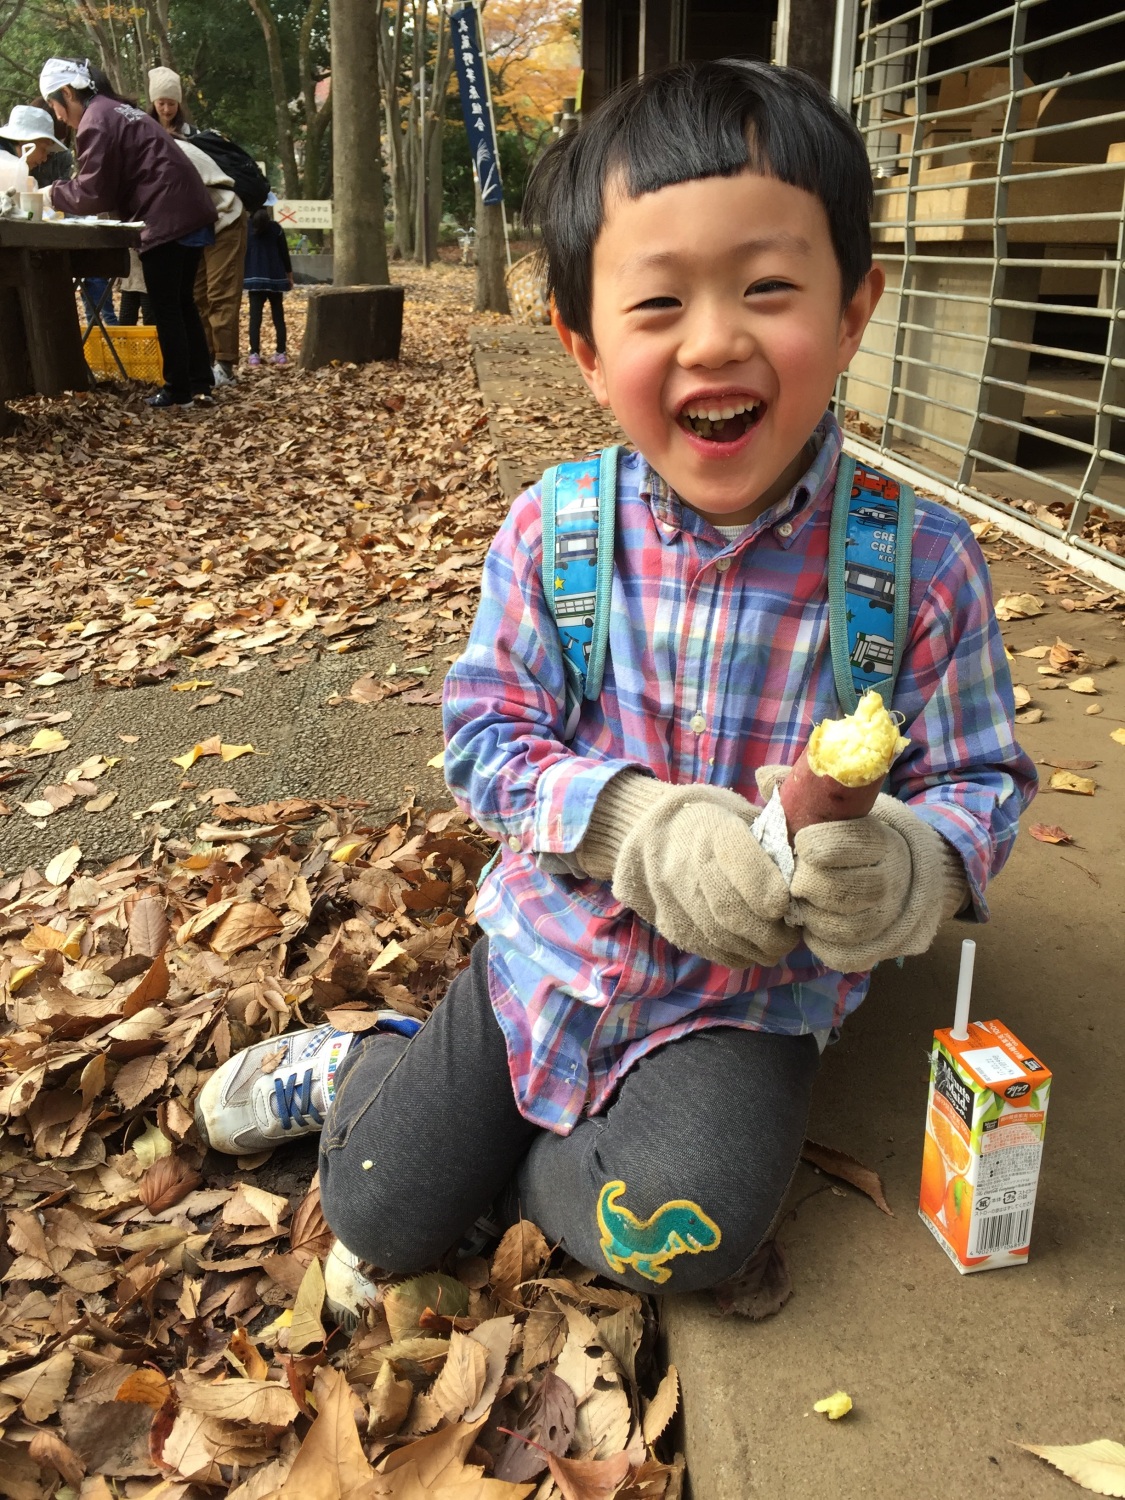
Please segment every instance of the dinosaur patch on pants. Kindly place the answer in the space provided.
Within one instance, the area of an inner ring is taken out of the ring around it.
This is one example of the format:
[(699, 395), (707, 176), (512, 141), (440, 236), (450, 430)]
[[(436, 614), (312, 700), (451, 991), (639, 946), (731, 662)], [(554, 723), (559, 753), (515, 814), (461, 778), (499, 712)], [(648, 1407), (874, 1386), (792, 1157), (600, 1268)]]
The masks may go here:
[(717, 1248), (721, 1240), (721, 1230), (698, 1205), (688, 1200), (672, 1200), (662, 1205), (647, 1219), (641, 1220), (619, 1202), (627, 1190), (624, 1181), (614, 1180), (605, 1184), (598, 1197), (597, 1218), (601, 1233), (601, 1248), (608, 1265), (618, 1274), (630, 1265), (641, 1277), (660, 1284), (670, 1279), (673, 1269), (666, 1263), (681, 1254), (697, 1254)]

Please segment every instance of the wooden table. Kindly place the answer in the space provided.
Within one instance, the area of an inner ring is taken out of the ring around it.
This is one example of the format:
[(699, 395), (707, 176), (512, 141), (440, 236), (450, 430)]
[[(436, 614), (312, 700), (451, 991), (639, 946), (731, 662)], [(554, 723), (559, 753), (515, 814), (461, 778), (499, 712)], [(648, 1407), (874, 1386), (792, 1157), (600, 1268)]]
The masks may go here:
[(0, 431), (3, 427), (3, 402), (29, 394), (56, 395), (67, 389), (87, 389), (93, 382), (84, 358), (73, 281), (88, 277), (117, 277), (129, 274), (128, 249), (140, 246), (140, 229), (112, 225), (0, 220)]

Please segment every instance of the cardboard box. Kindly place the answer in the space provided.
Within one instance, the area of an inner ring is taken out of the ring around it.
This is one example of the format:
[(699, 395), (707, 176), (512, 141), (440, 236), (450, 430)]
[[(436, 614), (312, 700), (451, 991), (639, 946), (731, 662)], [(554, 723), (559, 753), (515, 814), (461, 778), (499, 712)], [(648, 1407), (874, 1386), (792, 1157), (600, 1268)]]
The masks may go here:
[(1052, 1074), (1000, 1021), (969, 1023), (967, 1039), (955, 1039), (950, 1028), (934, 1032), (919, 1213), (961, 1274), (1022, 1264), (1027, 1262)]

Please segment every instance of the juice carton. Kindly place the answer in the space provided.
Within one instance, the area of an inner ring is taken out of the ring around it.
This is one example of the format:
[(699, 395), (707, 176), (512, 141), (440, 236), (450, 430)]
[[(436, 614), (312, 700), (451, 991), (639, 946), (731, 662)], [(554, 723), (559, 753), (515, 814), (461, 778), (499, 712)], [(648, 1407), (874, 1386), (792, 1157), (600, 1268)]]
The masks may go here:
[(1026, 1264), (1052, 1073), (999, 1021), (969, 1023), (964, 1015), (952, 1028), (936, 1030), (932, 1052), (919, 1213), (961, 1273)]

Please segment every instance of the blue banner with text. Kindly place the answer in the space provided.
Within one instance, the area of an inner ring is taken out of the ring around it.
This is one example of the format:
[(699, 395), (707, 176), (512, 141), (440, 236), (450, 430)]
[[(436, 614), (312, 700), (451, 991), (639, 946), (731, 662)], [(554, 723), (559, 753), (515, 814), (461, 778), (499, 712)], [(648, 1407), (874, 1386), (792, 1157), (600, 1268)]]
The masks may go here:
[(484, 205), (495, 205), (504, 201), (494, 126), (490, 109), (479, 27), (479, 15), (474, 5), (466, 5), (451, 14), (452, 36), (462, 111), (470, 144), (470, 152)]

